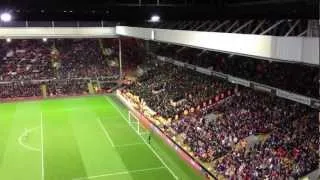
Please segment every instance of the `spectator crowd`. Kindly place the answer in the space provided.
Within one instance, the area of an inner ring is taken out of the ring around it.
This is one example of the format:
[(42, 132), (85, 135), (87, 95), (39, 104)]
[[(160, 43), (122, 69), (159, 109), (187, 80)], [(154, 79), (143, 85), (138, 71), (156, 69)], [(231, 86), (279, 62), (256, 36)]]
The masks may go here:
[(170, 64), (156, 63), (155, 65), (150, 67), (149, 70), (139, 77), (138, 81), (132, 84), (127, 90), (143, 99), (150, 107), (152, 109), (166, 118), (173, 118), (178, 115), (189, 109), (194, 108), (218, 94), (232, 89), (232, 85), (219, 80), (214, 79), (210, 76), (200, 74), (194, 71), (179, 67)]
[[(289, 177), (298, 178), (318, 168), (319, 150), (319, 131), (316, 111), (306, 106), (279, 98), (265, 93), (239, 87), (222, 80), (181, 67), (160, 62), (149, 61), (138, 68), (140, 76), (132, 83), (125, 87), (124, 91), (139, 97), (140, 103), (144, 103), (156, 113), (155, 117), (162, 117), (168, 121), (159, 124), (165, 133), (185, 145), (195, 158), (207, 164), (212, 171), (228, 179), (285, 179)], [(105, 90), (109, 90), (117, 84), (113, 81), (119, 76), (118, 47), (118, 42), (114, 40), (88, 39), (58, 39), (45, 42), (37, 40), (14, 40), (10, 43), (0, 42), (0, 99), (7, 99), (29, 97), (41, 97), (44, 91), (50, 96), (58, 96), (84, 94), (89, 93), (88, 82), (99, 85)], [(285, 64), (277, 62), (270, 62), (217, 53), (213, 54), (205, 53), (198, 57), (194, 57), (194, 52), (186, 51), (182, 56), (177, 56), (180, 60), (228, 74), (278, 87), (309, 96), (316, 97), (318, 92), (315, 83), (318, 79), (317, 68), (295, 64)], [(140, 42), (131, 39), (123, 41), (124, 46), (123, 50), (124, 68), (125, 72), (139, 64), (145, 55)], [(173, 52), (160, 50), (156, 53), (172, 56)], [(251, 140), (254, 136), (255, 142)]]
[(168, 57), (171, 57), (177, 60), (210, 69), (216, 71), (264, 84), (286, 90), (314, 98), (319, 98), (318, 84), (319, 76), (319, 68), (316, 66), (304, 64), (291, 63), (287, 63), (275, 61), (270, 61), (235, 55), (207, 51), (191, 48), (187, 48), (180, 52), (176, 52), (182, 47), (172, 45), (168, 46), (161, 44), (155, 44), (153, 49), (155, 54)]
[[(269, 94), (235, 86), (188, 69), (170, 64), (155, 62), (133, 83), (126, 88), (124, 92), (128, 92), (139, 97), (143, 102), (163, 118), (170, 119), (169, 123), (160, 123), (160, 125), (168, 135), (187, 146), (194, 157), (205, 163), (209, 164), (209, 169), (227, 179), (285, 179), (289, 177), (298, 178), (307, 174), (318, 168), (319, 134), (317, 111), (304, 105), (279, 98)], [(230, 96), (223, 98), (210, 106), (208, 100), (229, 91), (235, 92)], [(186, 109), (189, 110), (195, 106), (194, 112), (184, 113)], [(257, 141), (249, 141), (250, 137), (256, 137)], [(171, 103), (173, 101), (180, 101), (177, 105)]]
[[(4, 41), (0, 41), (0, 90), (0, 97), (5, 99), (19, 97), (38, 97), (42, 96), (41, 85), (46, 85), (47, 95), (57, 95), (80, 94), (86, 93), (88, 89), (87, 81), (91, 79), (96, 80), (113, 77), (115, 81), (119, 76), (119, 65), (117, 57), (117, 45), (113, 42), (101, 39), (50, 39), (46, 42), (35, 39), (31, 40), (13, 40), (9, 43)], [(132, 55), (132, 51), (139, 49), (138, 44), (132, 44), (132, 39), (122, 39), (125, 45), (127, 40), (132, 48), (126, 47), (123, 51), (124, 54)], [(125, 69), (130, 66), (130, 62), (136, 62), (133, 59), (124, 65)], [(124, 55), (124, 58), (129, 57)]]

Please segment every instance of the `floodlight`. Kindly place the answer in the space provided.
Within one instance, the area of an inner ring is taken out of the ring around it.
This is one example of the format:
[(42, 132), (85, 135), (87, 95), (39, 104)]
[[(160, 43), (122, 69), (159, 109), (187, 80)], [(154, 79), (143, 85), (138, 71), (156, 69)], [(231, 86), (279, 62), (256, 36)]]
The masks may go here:
[(11, 42), (11, 38), (6, 38), (6, 42), (9, 43)]
[(43, 40), (42, 38), (43, 42), (47, 42), (47, 38), (43, 38)]
[(159, 22), (160, 20), (160, 16), (156, 15), (153, 15), (150, 20), (152, 22)]
[(5, 13), (2, 13), (0, 17), (1, 21), (6, 22), (10, 22), (12, 18), (11, 14), (7, 12), (3, 12)]

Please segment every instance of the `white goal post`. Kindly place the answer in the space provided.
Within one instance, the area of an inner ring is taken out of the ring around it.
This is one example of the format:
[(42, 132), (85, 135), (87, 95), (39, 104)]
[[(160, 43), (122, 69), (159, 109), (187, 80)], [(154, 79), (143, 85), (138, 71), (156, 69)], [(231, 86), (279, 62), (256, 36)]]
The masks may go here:
[(128, 118), (130, 126), (132, 126), (140, 135), (140, 122), (138, 118), (133, 112), (129, 111), (128, 112)]
[(145, 135), (148, 136), (150, 134), (149, 131), (144, 128), (140, 128), (142, 127), (139, 119), (132, 111), (128, 111), (128, 121), (130, 122), (128, 122), (130, 126), (132, 126), (133, 129), (138, 132), (138, 134), (144, 137)]

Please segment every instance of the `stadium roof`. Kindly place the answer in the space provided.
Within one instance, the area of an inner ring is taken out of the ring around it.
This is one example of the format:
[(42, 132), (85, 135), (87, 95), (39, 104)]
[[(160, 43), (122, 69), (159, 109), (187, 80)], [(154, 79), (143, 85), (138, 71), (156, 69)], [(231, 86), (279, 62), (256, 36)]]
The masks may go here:
[(16, 20), (79, 20), (109, 20), (130, 22), (147, 20), (152, 14), (156, 13), (160, 15), (161, 19), (168, 20), (216, 19), (223, 18), (269, 18), (273, 19), (292, 18), (315, 18), (319, 15), (318, 10), (319, 6), (317, 0), (133, 0), (107, 0), (103, 1), (91, 0), (90, 1), (76, 0), (63, 1), (61, 0), (27, 0), (4, 0), (0, 5), (0, 9), (10, 11), (13, 13)]

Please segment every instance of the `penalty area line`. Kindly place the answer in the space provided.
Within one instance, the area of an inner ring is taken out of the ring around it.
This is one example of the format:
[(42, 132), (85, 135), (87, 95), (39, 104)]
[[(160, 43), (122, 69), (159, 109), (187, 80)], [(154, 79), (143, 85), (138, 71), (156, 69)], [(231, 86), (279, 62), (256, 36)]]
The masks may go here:
[(122, 175), (133, 173), (139, 173), (149, 171), (157, 170), (161, 169), (165, 169), (166, 168), (162, 166), (160, 167), (152, 168), (140, 169), (138, 170), (124, 171), (117, 172), (104, 174), (92, 176), (85, 177), (75, 178), (71, 180), (80, 180), (93, 179), (103, 177), (113, 176)]
[(134, 143), (130, 144), (116, 145), (115, 148), (129, 147), (132, 146), (145, 145), (145, 143)]

